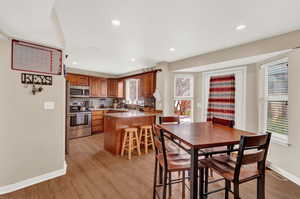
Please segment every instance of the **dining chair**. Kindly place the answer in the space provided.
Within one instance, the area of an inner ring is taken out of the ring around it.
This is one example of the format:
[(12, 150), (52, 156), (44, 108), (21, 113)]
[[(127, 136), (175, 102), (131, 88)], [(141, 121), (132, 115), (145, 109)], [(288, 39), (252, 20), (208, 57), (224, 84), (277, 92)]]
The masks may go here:
[[(166, 199), (167, 191), (167, 185), (168, 189), (169, 197), (171, 197), (172, 193), (172, 184), (178, 183), (182, 183), (182, 198), (185, 198), (185, 180), (189, 177), (186, 177), (185, 172), (190, 171), (191, 167), (190, 161), (190, 157), (187, 153), (186, 155), (167, 151), (165, 143), (165, 138), (163, 130), (158, 126), (154, 124), (154, 129), (153, 134), (154, 132), (155, 154), (155, 165), (154, 176), (153, 195), (153, 199), (157, 198), (156, 197), (158, 187), (163, 187), (162, 192), (163, 190), (163, 199)], [(181, 172), (182, 174), (180, 178), (176, 179), (172, 179), (172, 172)], [(164, 171), (159, 175), (159, 185), (157, 182), (157, 171), (159, 165)]]
[[(208, 168), (212, 169), (225, 179), (225, 199), (228, 199), (229, 192), (233, 193), (235, 199), (240, 199), (239, 190), (239, 185), (252, 180), (257, 179), (257, 199), (265, 199), (265, 166), (271, 135), (271, 133), (266, 133), (268, 134), (253, 136), (242, 136), (240, 142), (237, 157), (233, 157), (232, 155), (223, 155), (215, 156), (208, 158), (200, 160), (201, 164)], [(212, 193), (217, 192), (215, 191), (204, 193), (199, 193), (206, 196)], [(231, 189), (231, 182), (234, 186), (233, 191)], [(201, 169), (203, 173), (203, 168), (201, 168)], [(206, 184), (207, 187), (207, 181)]]
[[(228, 150), (227, 154), (228, 154), (229, 156), (230, 152), (228, 152), (234, 148), (231, 146), (227, 146), (229, 147), (222, 146), (224, 147), (214, 147), (202, 149), (201, 151), (207, 154), (210, 154), (207, 156), (212, 157), (212, 152), (224, 151)], [(232, 128), (233, 128), (235, 123), (234, 120), (227, 120), (215, 117), (213, 117), (212, 120), (212, 124), (216, 124), (229, 127)], [(210, 174), (212, 176), (213, 176), (213, 172), (211, 169)]]
[[(160, 116), (159, 119), (159, 124), (180, 124), (180, 117), (178, 116)], [(177, 152), (181, 151), (180, 150), (180, 148), (173, 143), (168, 140), (166, 142), (166, 147), (168, 151)], [(171, 137), (169, 137), (172, 139), (175, 139)]]

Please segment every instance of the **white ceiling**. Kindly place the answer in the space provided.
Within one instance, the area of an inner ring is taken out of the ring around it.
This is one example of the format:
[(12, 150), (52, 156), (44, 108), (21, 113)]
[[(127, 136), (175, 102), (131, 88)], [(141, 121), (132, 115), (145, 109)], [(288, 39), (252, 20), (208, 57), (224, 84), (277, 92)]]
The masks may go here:
[[(40, 42), (65, 48), (69, 55), (67, 66), (82, 69), (115, 74), (119, 74), (151, 66), (162, 61), (172, 61), (264, 38), (300, 29), (300, 1), (296, 0), (275, 1), (271, 0), (229, 0), (225, 1), (215, 0), (92, 0), (28, 0), (24, 1), (12, 0), (1, 0), (0, 13), (0, 31), (17, 38)], [(247, 29), (238, 32), (234, 29), (238, 24), (247, 24)], [(112, 19), (118, 19), (122, 23), (118, 28), (111, 25)], [(168, 51), (171, 47), (176, 48), (174, 52)], [(135, 58), (136, 62), (130, 62), (131, 58)], [(73, 65), (74, 60), (79, 64)]]
[(53, 7), (55, 0), (27, 0), (23, 1), (17, 0), (0, 0), (0, 31), (13, 38), (26, 40), (35, 42), (42, 43), (61, 48), (65, 47), (64, 46), (61, 40), (61, 36), (57, 26), (57, 22), (55, 17), (55, 13)]

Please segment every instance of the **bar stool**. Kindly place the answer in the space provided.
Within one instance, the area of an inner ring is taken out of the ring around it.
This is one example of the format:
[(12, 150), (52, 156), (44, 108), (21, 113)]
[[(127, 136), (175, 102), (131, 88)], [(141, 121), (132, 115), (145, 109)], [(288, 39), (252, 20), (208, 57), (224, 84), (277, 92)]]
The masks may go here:
[(121, 152), (121, 156), (124, 156), (125, 149), (128, 153), (128, 159), (131, 160), (131, 153), (132, 153), (134, 149), (138, 149), (137, 150), (139, 156), (141, 155), (140, 148), (140, 144), (138, 136), (138, 129), (136, 128), (125, 128), (123, 134), (124, 134), (123, 139), (122, 149)]
[(148, 147), (151, 146), (152, 146), (152, 149), (155, 150), (154, 142), (153, 138), (153, 134), (152, 127), (151, 125), (145, 125), (140, 127), (140, 132), (139, 137), (140, 145), (144, 145), (145, 149), (145, 154), (149, 153), (148, 152)]

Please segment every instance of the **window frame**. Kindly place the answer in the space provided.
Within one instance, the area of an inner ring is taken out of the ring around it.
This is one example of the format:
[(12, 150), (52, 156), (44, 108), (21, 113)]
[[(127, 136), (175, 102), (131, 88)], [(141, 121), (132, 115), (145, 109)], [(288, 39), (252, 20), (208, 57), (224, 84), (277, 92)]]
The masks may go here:
[[(281, 59), (264, 64), (261, 66), (262, 74), (262, 84), (261, 88), (262, 96), (260, 102), (261, 100), (262, 111), (262, 115), (261, 120), (262, 118), (261, 130), (263, 133), (267, 132), (268, 112), (268, 102), (273, 101), (287, 101), (288, 103), (288, 93), (287, 95), (269, 96), (268, 93), (268, 67), (286, 63), (287, 65), (288, 63), (288, 58), (284, 58), (282, 59)], [(285, 146), (289, 146), (289, 131), (285, 134), (275, 133), (277, 132), (272, 132), (268, 131), (273, 134), (272, 135), (271, 141)]]
[[(135, 79), (134, 78), (130, 79), (126, 79), (125, 84), (126, 94), (125, 101), (126, 99), (126, 104), (136, 105), (138, 104), (139, 96), (139, 79)], [(129, 93), (130, 93), (129, 88), (129, 82), (131, 81), (135, 81), (136, 83), (136, 100), (132, 101), (130, 100)]]
[[(194, 76), (191, 74), (175, 74), (174, 79), (174, 100), (192, 100), (194, 96)], [(186, 78), (190, 79), (191, 84), (190, 87), (190, 95), (188, 96), (177, 96), (176, 93), (177, 93), (176, 90), (176, 82), (177, 78)]]

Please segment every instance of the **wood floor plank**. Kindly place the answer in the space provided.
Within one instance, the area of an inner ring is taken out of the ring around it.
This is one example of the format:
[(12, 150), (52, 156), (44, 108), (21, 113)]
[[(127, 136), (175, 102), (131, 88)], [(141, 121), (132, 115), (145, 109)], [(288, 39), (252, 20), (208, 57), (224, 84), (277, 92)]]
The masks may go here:
[[(70, 143), (70, 152), (66, 159), (68, 165), (67, 174), (63, 176), (22, 189), (2, 196), (0, 198), (11, 199), (152, 199), (152, 187), (154, 164), (154, 157), (153, 153), (140, 156), (133, 156), (131, 162), (126, 158), (114, 156), (104, 150), (103, 140), (103, 133), (98, 135), (72, 140)], [(268, 170), (266, 177), (266, 198), (275, 199), (300, 199), (300, 187), (293, 183), (283, 179), (274, 174), (274, 172)], [(256, 181), (241, 184), (241, 198), (252, 199), (256, 199)], [(173, 189), (173, 194), (172, 199), (179, 199), (181, 196), (181, 185), (175, 185)], [(224, 193), (220, 192), (210, 196), (211, 199), (215, 199), (224, 198)], [(223, 183), (219, 183), (209, 187), (211, 189), (222, 188)], [(186, 199), (189, 195), (187, 190)]]

